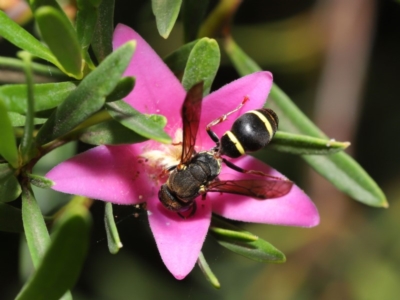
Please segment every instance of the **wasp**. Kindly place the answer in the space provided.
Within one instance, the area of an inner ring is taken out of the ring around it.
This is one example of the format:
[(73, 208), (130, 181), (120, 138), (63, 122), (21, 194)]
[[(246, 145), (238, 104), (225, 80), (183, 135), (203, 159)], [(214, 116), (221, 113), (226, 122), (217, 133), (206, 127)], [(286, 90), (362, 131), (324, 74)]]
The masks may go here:
[[(233, 158), (237, 158), (247, 153), (259, 150), (270, 142), (278, 127), (278, 117), (271, 109), (260, 109), (247, 112), (234, 121), (231, 129), (222, 135), (221, 140), (211, 128), (226, 120), (228, 116), (242, 107), (249, 100), (246, 96), (241, 104), (233, 110), (212, 121), (206, 128), (207, 133), (216, 145), (208, 151), (195, 152), (196, 135), (198, 131), (201, 114), (203, 83), (201, 82), (192, 87), (187, 94), (181, 110), (181, 115), (183, 122), (182, 152), (179, 164), (168, 169), (169, 175), (166, 183), (162, 185), (158, 195), (160, 201), (167, 209), (176, 212), (183, 218), (191, 217), (196, 211), (196, 198), (202, 194), (204, 200), (207, 192), (216, 192), (243, 195), (262, 200), (282, 197), (288, 193), (293, 185), (291, 181), (269, 175), (257, 170), (246, 170), (237, 166), (221, 155)], [(239, 180), (222, 180), (218, 178), (222, 168), (222, 164), (241, 173), (254, 174), (254, 178)]]

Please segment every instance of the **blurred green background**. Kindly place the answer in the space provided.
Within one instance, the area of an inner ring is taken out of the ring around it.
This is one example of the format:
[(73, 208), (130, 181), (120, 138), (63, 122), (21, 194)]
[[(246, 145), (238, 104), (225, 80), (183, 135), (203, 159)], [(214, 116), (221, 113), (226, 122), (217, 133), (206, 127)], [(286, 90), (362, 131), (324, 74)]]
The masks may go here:
[[(203, 277), (198, 267), (184, 280), (178, 281), (166, 270), (159, 256), (144, 213), (132, 207), (115, 207), (115, 213), (120, 221), (118, 225), (124, 248), (115, 256), (108, 252), (103, 221), (103, 203), (98, 202), (93, 207), (94, 224), (90, 250), (79, 281), (73, 292), (74, 299), (153, 299), (157, 298), (200, 299), (324, 299), (398, 299), (400, 292), (400, 202), (400, 140), (400, 98), (398, 93), (400, 61), (400, 3), (389, 0), (304, 0), (245, 0), (234, 18), (233, 35), (239, 45), (266, 70), (273, 71), (275, 82), (332, 138), (351, 141), (352, 145), (348, 150), (377, 182), (385, 192), (390, 204), (389, 209), (370, 208), (348, 198), (314, 172), (298, 157), (267, 151), (259, 154), (270, 164), (289, 177), (304, 189), (316, 203), (321, 215), (321, 223), (318, 227), (309, 229), (247, 224), (238, 225), (264, 238), (286, 254), (287, 263), (279, 265), (266, 265), (247, 260), (222, 248), (209, 236), (204, 246), (204, 254), (223, 287), (219, 290), (213, 289)], [(179, 21), (168, 40), (162, 39), (157, 32), (149, 1), (121, 1), (116, 2), (115, 22), (133, 26), (163, 57), (182, 45), (182, 30)], [(16, 295), (30, 270), (30, 265), (22, 235), (0, 232), (0, 299), (11, 299)], [(44, 173), (57, 162), (87, 148), (83, 145), (70, 144), (57, 151), (37, 166), (37, 172)], [(67, 200), (68, 196), (35, 190), (46, 214)], [(214, 84), (214, 89), (236, 78), (237, 74), (223, 53), (222, 64)], [(14, 56), (16, 48), (2, 40), (0, 44), (0, 56)], [(0, 84), (14, 80), (3, 72)], [(33, 24), (28, 22), (25, 26), (33, 30)], [(218, 2), (211, 0), (210, 9)]]

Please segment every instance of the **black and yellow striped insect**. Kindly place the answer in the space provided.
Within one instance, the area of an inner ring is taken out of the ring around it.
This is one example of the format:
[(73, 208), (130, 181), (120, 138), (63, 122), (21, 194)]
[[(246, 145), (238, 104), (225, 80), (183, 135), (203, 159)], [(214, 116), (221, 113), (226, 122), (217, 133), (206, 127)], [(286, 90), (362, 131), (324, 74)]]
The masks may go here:
[[(220, 141), (218, 139), (215, 134), (211, 132), (211, 127), (223, 121), (224, 120), (220, 118), (210, 124), (207, 129), (209, 134), (216, 143), (219, 143), (219, 153), (232, 158), (236, 158), (250, 152), (254, 152), (259, 150), (266, 146), (270, 142), (278, 128), (278, 118), (274, 111), (265, 108), (265, 109), (252, 110), (239, 117), (233, 124), (231, 130), (225, 132)], [(244, 100), (241, 105), (243, 105), (247, 100)]]
[[(211, 128), (227, 119), (229, 115), (239, 110), (249, 99), (245, 97), (241, 104), (233, 110), (212, 121), (206, 128), (207, 133), (216, 144), (212, 149), (196, 153), (194, 148), (200, 119), (203, 84), (199, 83), (189, 90), (183, 104), (181, 113), (183, 124), (182, 155), (179, 164), (168, 169), (169, 177), (166, 183), (162, 185), (158, 195), (159, 199), (166, 208), (177, 213), (184, 218), (190, 217), (196, 210), (196, 198), (201, 194), (204, 199), (208, 192), (216, 192), (243, 195), (262, 200), (281, 197), (287, 194), (291, 189), (293, 183), (285, 179), (274, 177), (257, 170), (246, 170), (227, 160), (224, 156), (236, 158), (248, 152), (258, 151), (270, 142), (278, 127), (278, 117), (271, 109), (262, 109), (250, 111), (242, 115), (233, 123), (232, 128), (223, 135), (221, 140)], [(249, 179), (233, 180), (222, 180), (218, 178), (222, 168), (223, 163), (228, 167), (241, 173), (257, 175)]]

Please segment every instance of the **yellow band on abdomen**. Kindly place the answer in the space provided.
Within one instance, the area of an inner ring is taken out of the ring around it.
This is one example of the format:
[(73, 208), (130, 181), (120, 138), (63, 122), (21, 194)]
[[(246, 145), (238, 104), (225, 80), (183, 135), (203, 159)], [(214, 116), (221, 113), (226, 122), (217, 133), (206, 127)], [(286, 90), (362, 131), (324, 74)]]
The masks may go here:
[(258, 116), (259, 119), (263, 122), (266, 127), (267, 131), (272, 139), (273, 133), (274, 135), (273, 129), (270, 122), (269, 121), (263, 114), (255, 110), (253, 110), (246, 113), (252, 113)]
[(235, 135), (230, 131), (226, 131), (228, 132), (224, 133), (228, 135), (230, 141), (235, 144), (235, 146), (238, 151), (241, 155), (245, 154), (245, 151), (241, 144), (237, 139)]

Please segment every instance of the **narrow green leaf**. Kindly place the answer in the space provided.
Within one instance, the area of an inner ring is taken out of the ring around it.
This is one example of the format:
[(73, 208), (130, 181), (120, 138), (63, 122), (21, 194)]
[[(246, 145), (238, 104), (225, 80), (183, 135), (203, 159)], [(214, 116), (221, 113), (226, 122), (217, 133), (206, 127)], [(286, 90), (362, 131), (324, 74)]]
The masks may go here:
[(256, 236), (248, 232), (244, 231), (240, 231), (223, 228), (212, 226), (211, 225), (210, 230), (211, 231), (220, 236), (242, 241), (247, 242), (257, 241), (259, 239), (258, 236)]
[(90, 43), (91, 43), (95, 28), (98, 16), (98, 10), (96, 6), (93, 6), (92, 1), (88, 0), (77, 0), (77, 4), (78, 8), (76, 20), (76, 28), (78, 39), (82, 49), (85, 51), (89, 48)]
[(54, 184), (54, 182), (50, 180), (45, 177), (39, 175), (31, 174), (27, 174), (28, 178), (29, 176), (30, 182), (31, 184), (44, 189), (51, 188)]
[(50, 50), (24, 29), (8, 17), (4, 12), (0, 10), (0, 35), (19, 48), (25, 50), (33, 55), (48, 61), (59, 67), (61, 66)]
[(218, 289), (221, 287), (217, 277), (215, 275), (212, 271), (207, 262), (202, 252), (201, 251), (198, 260), (198, 264), (201, 270), (206, 278), (211, 284), (213, 287)]
[(257, 241), (253, 242), (246, 242), (224, 238), (216, 237), (219, 244), (233, 252), (255, 261), (269, 263), (284, 263), (286, 260), (284, 254), (274, 247), (274, 246), (262, 239), (258, 239)]
[[(71, 82), (61, 82), (57, 83), (33, 84), (33, 92), (35, 96), (35, 112), (51, 109), (59, 105), (76, 87), (77, 83)], [(27, 112), (27, 98), (28, 90), (26, 84), (15, 84), (11, 85), (4, 85), (0, 87), (0, 97), (3, 99), (8, 111), (16, 112), (25, 115)]]
[(299, 155), (309, 154), (318, 155), (326, 155), (336, 153), (343, 150), (347, 148), (351, 144), (348, 142), (339, 142), (332, 139), (331, 140), (316, 138), (304, 135), (294, 134), (286, 132), (277, 131), (274, 137), (270, 143), (267, 147), (270, 149), (282, 152)]
[(10, 202), (18, 198), (21, 193), (21, 187), (17, 179), (14, 175), (13, 175), (1, 180), (0, 181), (0, 202)]
[(120, 100), (127, 96), (132, 90), (134, 87), (135, 82), (135, 78), (133, 77), (123, 77), (118, 83), (114, 90), (107, 96), (106, 101), (107, 102), (114, 102), (112, 101)]
[(91, 224), (90, 217), (85, 207), (74, 207), (63, 214), (59, 221), (55, 225), (54, 232), (52, 235), (52, 240), (39, 265), (36, 271), (31, 277), (17, 296), (16, 299), (21, 300), (35, 299), (36, 300), (58, 300), (66, 292), (73, 287), (78, 278), (87, 252), (88, 246), (89, 232)]
[(65, 15), (57, 9), (51, 6), (42, 6), (35, 11), (35, 18), (40, 30), (43, 39), (64, 69), (67, 74), (75, 78), (80, 79), (83, 77), (82, 69), (82, 55), (81, 50), (76, 33), (69, 20), (65, 18)]
[(22, 217), (21, 210), (18, 209), (10, 205), (6, 204), (0, 202), (0, 231), (13, 232), (18, 233), (22, 233), (23, 231)]
[(365, 204), (376, 207), (388, 207), (388, 204), (383, 193), (375, 182), (361, 166), (350, 156), (343, 152), (341, 153), (337, 153), (329, 156), (305, 155), (303, 157), (315, 170), (326, 178), (336, 186), (340, 190), (355, 199)]
[(73, 300), (73, 298), (70, 292), (71, 291), (67, 291), (61, 298), (58, 299), (61, 300)]
[(14, 174), (14, 169), (7, 163), (0, 163), (0, 185), (7, 179)]
[(27, 101), (26, 110), (26, 117), (24, 130), (20, 145), (21, 157), (24, 164), (28, 162), (35, 155), (36, 151), (34, 147), (33, 139), (34, 123), (34, 104), (33, 77), (31, 66), (31, 55), (26, 52), (20, 52), (19, 55), (22, 59), (24, 63), (24, 67), (26, 80), (27, 84), (27, 88), (26, 103)]
[(108, 202), (106, 203), (105, 204), (105, 214), (104, 218), (107, 237), (108, 246), (110, 253), (114, 254), (118, 253), (119, 249), (123, 247), (122, 243), (121, 242), (114, 218), (113, 211), (112, 203)]
[(178, 78), (182, 78), (186, 65), (188, 58), (193, 48), (199, 40), (194, 41), (186, 44), (182, 46), (175, 51), (164, 58), (164, 61), (176, 76)]
[(186, 43), (194, 40), (197, 38), (200, 26), (206, 13), (209, 2), (209, 0), (204, 0), (200, 1), (196, 0), (184, 0), (182, 8), (183, 21), (184, 33), (184, 39)]
[(148, 115), (142, 114), (133, 108), (128, 104), (121, 100), (110, 103), (107, 103), (106, 106), (107, 110), (113, 118), (115, 120), (119, 122), (126, 127), (143, 136), (147, 138), (152, 139), (158, 141), (162, 143), (171, 143), (171, 138), (165, 133), (163, 129), (166, 125), (166, 121), (165, 117), (158, 115)]
[[(327, 156), (303, 156), (307, 163), (339, 189), (350, 196), (354, 199), (368, 205), (379, 207), (389, 207), (385, 195), (376, 183), (363, 169), (355, 160), (345, 153), (338, 153)], [(278, 86), (274, 84), (271, 89), (270, 96), (271, 100), (268, 104), (278, 115), (280, 119), (280, 129), (290, 132), (298, 133), (312, 136), (318, 138), (327, 139), (327, 136), (309, 119), (300, 110)], [(243, 76), (250, 73), (262, 70), (257, 64), (242, 51), (232, 38), (229, 37), (225, 39), (224, 47), (227, 53), (239, 73)]]
[(98, 17), (94, 32), (92, 39), (92, 48), (95, 55), (98, 61), (99, 62), (103, 61), (112, 51), (112, 39), (114, 28), (114, 12), (115, 0), (102, 0), (98, 8)]
[(212, 221), (212, 227), (225, 229), (232, 232), (234, 231), (238, 232), (238, 237), (231, 234), (227, 234), (218, 230), (211, 230), (210, 232), (216, 239), (218, 243), (231, 251), (248, 258), (259, 262), (278, 263), (282, 263), (286, 261), (285, 255), (271, 244), (260, 238), (253, 240), (247, 240), (242, 237), (245, 235), (256, 237), (254, 235), (220, 219), (213, 216)]
[(82, 80), (80, 84), (58, 107), (46, 123), (42, 126), (37, 135), (37, 144), (42, 145), (55, 139), (67, 133), (96, 112), (104, 105), (106, 97), (114, 90), (129, 63), (135, 48), (135, 42), (131, 41), (119, 48), (110, 55), (92, 72)]
[(179, 14), (180, 8), (183, 0), (152, 0), (152, 9), (154, 14), (156, 18), (156, 22), (159, 33), (163, 38), (167, 39), (176, 21)]
[(141, 142), (147, 140), (143, 136), (139, 135), (131, 130), (124, 126), (120, 123), (114, 120), (110, 120), (102, 123), (91, 126), (82, 131), (81, 132), (79, 139), (83, 142), (94, 145), (110, 145), (127, 144), (131, 144)]
[(60, 6), (56, 0), (29, 0), (28, 2), (31, 7), (32, 11), (34, 11), (34, 12), (39, 8), (43, 6), (50, 6), (59, 11), (64, 13), (65, 17), (67, 18), (67, 17)]
[(50, 242), (49, 234), (45, 224), (44, 219), (39, 206), (36, 200), (30, 187), (24, 186), (22, 194), (22, 217), (25, 235), (32, 260), (35, 267), (38, 266), (44, 254), (46, 249)]
[[(54, 81), (58, 80), (62, 81), (64, 80), (68, 80), (68, 76), (64, 73), (59, 70), (59, 69), (52, 66), (33, 62), (32, 67), (34, 74), (42, 76), (47, 77), (48, 81)], [(8, 57), (0, 57), (0, 70), (4, 68), (5, 69), (10, 69), (19, 71), (23, 69), (23, 62), (19, 59)], [(32, 52), (29, 53), (33, 54)]]
[(102, 2), (105, 0), (89, 0), (89, 1), (93, 7), (99, 7), (101, 3)]
[(209, 93), (211, 86), (219, 67), (220, 61), (220, 52), (218, 44), (214, 39), (204, 38), (198, 41), (195, 45), (190, 53), (185, 69), (184, 74), (182, 80), (182, 84), (187, 91), (195, 84), (201, 81), (204, 81), (203, 95), (207, 95)]
[(221, 35), (225, 35), (230, 31), (230, 27), (229, 20), (233, 19), (233, 14), (237, 11), (237, 7), (241, 4), (242, 1), (234, 0), (224, 0), (219, 2), (207, 16), (206, 20), (203, 22), (198, 35), (200, 37), (220, 37)]
[(274, 84), (271, 89), (270, 93), (270, 97), (272, 101), (271, 105), (273, 105), (274, 109), (281, 117), (280, 128), (287, 131), (292, 131), (296, 133), (304, 134), (312, 136), (319, 138), (323, 138), (328, 139), (328, 137), (306, 116), (293, 102), (284, 91), (281, 90), (278, 86)]
[(4, 103), (1, 94), (0, 96), (0, 126), (1, 130), (0, 149), (0, 155), (10, 163), (14, 168), (18, 168), (18, 152), (12, 124), (7, 113), (7, 109)]
[[(8, 116), (10, 120), (13, 127), (21, 127), (25, 125), (26, 121), (26, 117), (17, 113), (9, 112), (8, 111)], [(35, 126), (36, 125), (45, 123), (48, 120), (45, 118), (34, 118), (33, 122)]]

